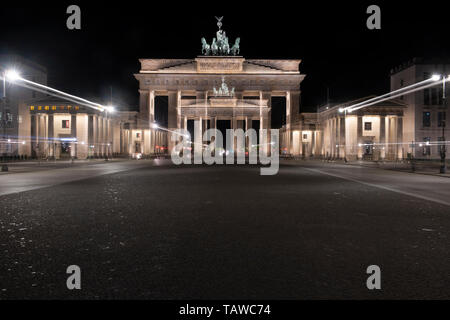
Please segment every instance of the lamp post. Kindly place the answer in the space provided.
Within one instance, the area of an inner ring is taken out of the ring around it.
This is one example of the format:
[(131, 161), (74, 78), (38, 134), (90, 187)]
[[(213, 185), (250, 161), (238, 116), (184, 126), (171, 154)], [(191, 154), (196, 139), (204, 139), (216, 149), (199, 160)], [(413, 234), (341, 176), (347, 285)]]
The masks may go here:
[(445, 93), (446, 87), (445, 85), (446, 81), (444, 76), (443, 78), (443, 102), (444, 106), (443, 117), (441, 118), (442, 124), (442, 135), (441, 156), (441, 160), (440, 173), (442, 174), (446, 173), (446, 142), (445, 138), (446, 118), (447, 104), (446, 91)]
[[(108, 125), (108, 139), (112, 138), (110, 136), (110, 130), (109, 123), (110, 115), (115, 112), (116, 109), (111, 105), (107, 106), (104, 109), (106, 113), (106, 118)], [(109, 139), (106, 147), (106, 154), (105, 161), (109, 161), (111, 146), (112, 142)]]
[[(5, 70), (2, 75), (3, 79), (3, 92), (1, 102), (3, 107), (2, 110), (2, 119), (1, 123), (3, 127), (3, 139), (7, 138), (6, 137), (6, 127), (7, 123), (6, 114), (6, 82), (8, 78), (10, 80), (8, 81), (13, 81), (19, 78), (19, 74), (14, 70)], [(8, 171), (8, 166), (5, 159), (5, 163), (2, 166), (1, 171)]]
[[(1, 124), (3, 128), (3, 132), (2, 139), (5, 139), (6, 137), (6, 121), (5, 117), (6, 107), (6, 72), (7, 71), (3, 72), (3, 87), (1, 103), (2, 105), (2, 111), (1, 116), (2, 114), (1, 120)], [(5, 158), (5, 162), (2, 166), (1, 171), (8, 171), (8, 166)]]

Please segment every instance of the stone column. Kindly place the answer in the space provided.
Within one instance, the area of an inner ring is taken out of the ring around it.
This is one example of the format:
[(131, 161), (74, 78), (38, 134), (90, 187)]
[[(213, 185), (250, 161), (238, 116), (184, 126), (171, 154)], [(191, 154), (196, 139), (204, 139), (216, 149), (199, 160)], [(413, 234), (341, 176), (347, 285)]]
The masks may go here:
[(316, 131), (312, 131), (311, 136), (311, 155), (315, 157), (316, 155)]
[(149, 120), (152, 124), (155, 120), (155, 92), (154, 90), (150, 90), (149, 93), (149, 98), (148, 102), (149, 108)]
[(131, 128), (128, 131), (128, 153), (131, 158), (132, 153), (134, 153), (134, 146), (132, 145), (133, 141), (133, 132)]
[(112, 152), (113, 146), (113, 138), (111, 128), (111, 121), (108, 117), (106, 120), (107, 136), (107, 153), (108, 157), (110, 157)]
[(108, 136), (108, 122), (106, 117), (103, 117), (103, 141), (104, 149), (103, 147), (104, 152), (104, 156), (107, 155), (108, 151), (108, 146), (107, 144), (109, 143)]
[(333, 119), (330, 119), (330, 154), (331, 158), (334, 158), (335, 154), (335, 118), (331, 118)]
[[(271, 105), (271, 100), (272, 94), (273, 93), (264, 91), (264, 93), (263, 91), (261, 97), (263, 100), (267, 100), (267, 106), (269, 109), (268, 113), (267, 114), (267, 118), (265, 118), (265, 127), (266, 129), (270, 129), (271, 127), (271, 109), (270, 111)], [(267, 143), (270, 143), (270, 134), (269, 130), (268, 130), (266, 138)], [(267, 148), (267, 150), (270, 150), (270, 148)]]
[(182, 128), (183, 123), (182, 125), (181, 108), (181, 91), (177, 91), (177, 100), (176, 107), (177, 117), (177, 121), (176, 128), (178, 129)]
[(339, 140), (340, 148), (340, 156), (341, 158), (345, 158), (346, 156), (346, 142), (345, 144), (346, 138), (346, 129), (345, 124), (346, 126), (345, 120), (345, 116), (340, 118), (340, 142)]
[[(71, 117), (71, 121), (70, 125), (71, 129), (71, 137), (76, 139), (77, 137), (77, 119), (76, 114), (72, 114)], [(76, 141), (71, 144), (71, 157), (76, 158), (77, 158), (77, 142), (79, 141)]]
[(49, 114), (48, 117), (48, 140), (49, 156), (54, 157), (55, 157), (55, 148), (54, 129), (54, 116), (53, 114)]
[(334, 151), (334, 156), (335, 158), (339, 158), (340, 146), (339, 147), (340, 139), (340, 119), (338, 115), (335, 119), (334, 117), (334, 139), (335, 137), (333, 148), (334, 146), (335, 153)]
[(403, 143), (403, 120), (401, 116), (398, 116), (397, 119), (397, 126), (396, 124), (397, 130), (397, 135), (396, 140), (397, 144), (397, 159), (401, 160), (404, 156), (404, 147), (402, 143)]
[(140, 114), (143, 119), (149, 119), (149, 115), (150, 111), (149, 112), (150, 107), (149, 98), (149, 91), (145, 90), (139, 90), (140, 95), (139, 100), (139, 108)]
[[(91, 147), (95, 144), (94, 137), (94, 117), (93, 115), (89, 115), (88, 118), (88, 155), (89, 157), (94, 155), (93, 153), (95, 149), (94, 149)], [(121, 131), (121, 139), (122, 137), (122, 129)], [(121, 142), (122, 144), (122, 139)]]
[(380, 156), (381, 160), (384, 160), (386, 156), (386, 127), (385, 123), (386, 119), (384, 115), (383, 115), (381, 116), (380, 117), (380, 126), (379, 139), (379, 143), (381, 148), (380, 152)]
[(300, 95), (300, 91), (290, 91), (288, 92), (289, 96), (289, 102), (288, 104), (288, 99), (286, 99), (286, 129), (287, 127), (289, 133), (288, 142), (288, 150), (291, 154), (292, 152), (292, 123), (295, 119), (295, 115), (299, 113)]
[(96, 129), (96, 146), (97, 156), (101, 157), (102, 155), (102, 150), (103, 146), (102, 143), (103, 139), (102, 137), (103, 131), (101, 117), (98, 115), (97, 114), (96, 121), (97, 124)]
[[(177, 124), (178, 96), (178, 92), (176, 91), (169, 91), (168, 94), (168, 129), (174, 132), (177, 128)], [(168, 142), (168, 151), (170, 155), (175, 144), (176, 143), (172, 141), (172, 133), (168, 132), (167, 134)]]
[(363, 140), (362, 121), (362, 117), (363, 116), (359, 115), (357, 117), (357, 143), (358, 141), (357, 155), (358, 159), (362, 159), (363, 155), (363, 146), (362, 148)]
[(201, 156), (203, 149), (202, 150), (203, 143), (203, 139), (202, 135), (203, 129), (203, 124), (202, 117), (199, 118), (195, 119), (194, 124), (194, 135), (193, 139), (194, 143), (194, 153), (198, 155), (196, 156)]

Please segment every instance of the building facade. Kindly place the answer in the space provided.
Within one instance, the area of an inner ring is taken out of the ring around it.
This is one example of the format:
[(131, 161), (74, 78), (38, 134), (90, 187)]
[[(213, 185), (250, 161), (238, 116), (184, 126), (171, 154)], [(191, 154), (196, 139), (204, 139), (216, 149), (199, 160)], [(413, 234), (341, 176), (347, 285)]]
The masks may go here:
[[(404, 114), (404, 128), (403, 130), (404, 140), (408, 145), (408, 153), (413, 154), (416, 159), (438, 159), (441, 155), (441, 149), (446, 137), (450, 137), (450, 127), (446, 125), (446, 120), (448, 113), (448, 100), (443, 98), (444, 89), (442, 85), (438, 85), (401, 97), (401, 101), (407, 105)], [(391, 90), (395, 90), (430, 78), (434, 74), (438, 74), (447, 77), (450, 73), (450, 64), (445, 64), (440, 61), (435, 61), (415, 58), (411, 61), (391, 70)], [(448, 94), (448, 88), (446, 88), (446, 97)]]
[[(23, 155), (25, 151), (23, 141), (31, 139), (30, 135), (29, 112), (25, 102), (44, 98), (45, 94), (8, 83), (6, 83), (5, 91), (3, 93), (3, 82), (0, 88), (2, 98), (0, 108), (0, 156), (16, 156)], [(0, 73), (2, 74), (8, 69), (12, 68), (20, 71), (26, 78), (38, 83), (45, 85), (47, 84), (47, 72), (46, 68), (38, 64), (16, 55), (0, 55)]]
[(43, 99), (33, 101), (25, 104), (28, 112), (24, 119), (31, 139), (19, 142), (21, 154), (25, 154), (34, 158), (69, 158), (84, 159), (96, 157), (108, 157), (114, 154), (121, 153), (120, 142), (122, 138), (119, 118), (104, 111), (100, 111), (67, 101), (48, 97)]
[[(301, 113), (291, 125), (291, 133), (286, 126), (282, 130), (281, 152), (297, 157), (316, 157), (330, 159), (363, 160), (396, 160), (411, 159), (436, 160), (441, 158), (441, 152), (447, 138), (450, 134), (450, 128), (446, 126), (448, 89), (440, 81), (430, 87), (350, 112), (341, 112), (347, 107), (372, 98), (371, 96), (341, 104), (328, 104), (318, 108), (317, 113)], [(447, 77), (450, 71), (450, 64), (437, 63), (420, 59), (415, 59), (391, 71), (391, 91), (397, 90), (431, 78), (434, 73)], [(292, 135), (292, 149), (287, 148), (285, 136)]]

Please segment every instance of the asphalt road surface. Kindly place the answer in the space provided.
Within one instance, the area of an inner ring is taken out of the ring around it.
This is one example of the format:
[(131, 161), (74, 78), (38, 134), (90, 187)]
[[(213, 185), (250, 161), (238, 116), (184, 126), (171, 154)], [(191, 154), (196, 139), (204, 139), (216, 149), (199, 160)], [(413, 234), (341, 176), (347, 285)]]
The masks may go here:
[[(274, 176), (260, 176), (259, 166), (173, 166), (161, 161), (132, 161), (0, 176), (0, 299), (36, 298), (40, 299), (115, 298), (154, 299), (373, 299), (450, 298), (450, 179), (438, 177), (315, 162), (289, 162), (281, 166), (279, 174)], [(77, 264), (81, 269), (81, 290), (68, 290), (66, 286), (66, 267)], [(366, 286), (366, 267), (377, 264), (381, 269), (381, 290), (368, 290)]]

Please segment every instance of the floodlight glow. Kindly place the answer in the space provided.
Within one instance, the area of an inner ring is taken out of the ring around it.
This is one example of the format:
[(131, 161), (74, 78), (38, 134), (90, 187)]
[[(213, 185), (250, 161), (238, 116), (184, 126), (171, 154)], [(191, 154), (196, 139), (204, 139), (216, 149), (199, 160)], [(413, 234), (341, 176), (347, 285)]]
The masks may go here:
[(9, 81), (15, 81), (19, 79), (20, 79), (20, 77), (19, 73), (15, 70), (11, 69), (13, 70), (7, 70), (5, 74), (6, 79)]
[(152, 128), (157, 129), (158, 128), (158, 124), (157, 123), (153, 123), (151, 124)]
[(431, 80), (433, 81), (437, 81), (441, 79), (441, 75), (435, 74), (433, 76), (432, 74)]
[(112, 106), (107, 106), (106, 105), (105, 110), (110, 113), (114, 113), (115, 112), (115, 108)]
[(339, 112), (341, 113), (345, 111), (345, 109), (341, 107), (340, 109), (339, 107)]

